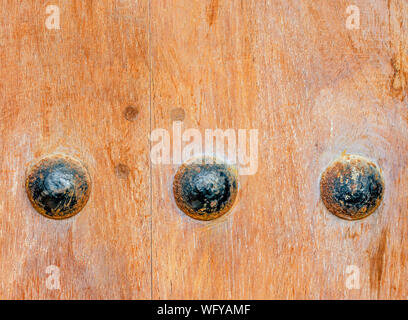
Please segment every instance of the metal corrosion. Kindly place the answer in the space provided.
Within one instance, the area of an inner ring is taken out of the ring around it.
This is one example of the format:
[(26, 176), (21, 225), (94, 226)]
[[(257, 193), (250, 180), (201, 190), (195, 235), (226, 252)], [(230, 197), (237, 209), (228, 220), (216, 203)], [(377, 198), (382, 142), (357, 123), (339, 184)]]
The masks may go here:
[(382, 175), (379, 169), (374, 163), (363, 157), (355, 155), (343, 155), (329, 166), (322, 175), (320, 185), (321, 199), (328, 210), (333, 214), (343, 219), (350, 220), (357, 220), (365, 218), (374, 212), (378, 207), (382, 201), (384, 190), (384, 183)]
[(175, 176), (173, 184), (173, 190), (176, 203), (179, 208), (186, 214), (192, 218), (206, 221), (215, 219), (221, 217), (231, 209), (237, 197), (238, 185), (237, 171), (235, 167), (218, 161), (215, 158), (203, 157), (186, 163), (181, 166)]
[(86, 204), (89, 198), (91, 187), (91, 181), (90, 176), (87, 170), (80, 161), (65, 155), (55, 154), (44, 158), (40, 160), (29, 169), (26, 180), (26, 191), (29, 199), (33, 206), (39, 213), (48, 218), (55, 219), (65, 219), (76, 215)]

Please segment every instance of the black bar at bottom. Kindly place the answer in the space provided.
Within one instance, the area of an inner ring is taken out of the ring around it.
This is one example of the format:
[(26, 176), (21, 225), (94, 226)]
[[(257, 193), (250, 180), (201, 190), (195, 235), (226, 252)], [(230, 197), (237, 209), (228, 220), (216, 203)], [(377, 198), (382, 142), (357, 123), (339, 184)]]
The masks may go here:
[(395, 313), (400, 308), (401, 312), (406, 310), (407, 301), (314, 301), (254, 300), (193, 300), (173, 300), (115, 301), (99, 301), (4, 301), (0, 302), (3, 313), (8, 307), (14, 316), (18, 315), (20, 312), (29, 313), (31, 317), (36, 314), (41, 315), (50, 315), (57, 318), (61, 316), (74, 320), (87, 314), (94, 319), (100, 316), (117, 318), (123, 315), (128, 319), (151, 319), (155, 320), (166, 319), (215, 319), (219, 320), (228, 319), (284, 319), (296, 316), (307, 317), (340, 317), (354, 317), (361, 316), (368, 320), (371, 316), (376, 316), (384, 309), (389, 312)]

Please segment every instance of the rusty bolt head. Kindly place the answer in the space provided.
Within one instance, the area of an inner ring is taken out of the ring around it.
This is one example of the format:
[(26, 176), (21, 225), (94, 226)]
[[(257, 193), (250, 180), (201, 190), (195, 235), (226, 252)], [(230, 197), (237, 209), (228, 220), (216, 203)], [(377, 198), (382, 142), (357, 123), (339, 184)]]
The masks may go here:
[(373, 213), (378, 207), (382, 201), (384, 190), (384, 182), (380, 171), (374, 163), (363, 157), (355, 155), (343, 155), (329, 166), (322, 175), (320, 185), (321, 199), (328, 210), (333, 214), (341, 218), (348, 220), (356, 220), (364, 218)]
[(237, 196), (238, 185), (237, 172), (235, 167), (208, 157), (203, 157), (192, 160), (186, 163), (181, 166), (175, 176), (173, 184), (173, 191), (177, 206), (186, 214), (192, 218), (206, 221), (215, 219), (227, 213), (232, 207)]
[(91, 187), (90, 177), (88, 172), (81, 162), (65, 155), (56, 154), (42, 159), (32, 166), (29, 170), (26, 180), (26, 191), (29, 199), (35, 209), (41, 214), (48, 218), (57, 219), (63, 219), (71, 217), (77, 214), (85, 205), (89, 198)]

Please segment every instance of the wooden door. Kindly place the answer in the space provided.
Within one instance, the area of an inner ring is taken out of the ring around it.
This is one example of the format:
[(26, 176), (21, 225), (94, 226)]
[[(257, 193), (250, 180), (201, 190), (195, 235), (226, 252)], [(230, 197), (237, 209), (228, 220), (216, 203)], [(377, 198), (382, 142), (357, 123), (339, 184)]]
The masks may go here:
[[(408, 4), (403, 0), (314, 1), (130, 0), (102, 1), (14, 1), (2, 0), (0, 14), (0, 146), (2, 153), (0, 160), (0, 297), (4, 299), (360, 299), (407, 299), (407, 239), (408, 123), (407, 85), (408, 78)], [(149, 134), (158, 129), (169, 133), (173, 144), (174, 124), (203, 133), (208, 129), (257, 130), (259, 155), (256, 174), (240, 175), (238, 197), (232, 210), (220, 218), (210, 221), (194, 220), (179, 210), (174, 199), (172, 183), (179, 163), (158, 164), (151, 161), (152, 141)], [(40, 158), (55, 153), (63, 153), (81, 160), (91, 175), (92, 189), (88, 203), (78, 215), (65, 220), (47, 219), (33, 210), (24, 188), (28, 168)], [(344, 153), (364, 156), (377, 164), (384, 179), (384, 194), (381, 204), (372, 215), (357, 221), (345, 221), (330, 213), (321, 200), (319, 186), (321, 174), (330, 163)]]
[[(149, 92), (148, 3), (97, 1), (64, 1), (53, 3), (38, 1), (1, 1), (1, 80), (1, 151), (1, 214), (1, 297), (24, 299), (50, 298), (83, 299), (87, 298), (148, 299), (151, 295), (151, 249), (149, 186)], [(25, 174), (30, 163), (41, 157), (57, 152), (70, 155), (81, 160), (88, 168), (92, 181), (92, 189), (89, 201), (79, 215), (66, 220), (53, 220), (42, 217), (31, 206), (24, 189)], [(49, 5), (56, 5), (60, 12), (60, 29), (48, 29), (46, 23), (56, 27), (56, 21), (46, 21), (55, 11), (46, 12)], [(129, 117), (129, 107), (136, 108), (137, 120)], [(60, 288), (54, 283), (60, 275)]]

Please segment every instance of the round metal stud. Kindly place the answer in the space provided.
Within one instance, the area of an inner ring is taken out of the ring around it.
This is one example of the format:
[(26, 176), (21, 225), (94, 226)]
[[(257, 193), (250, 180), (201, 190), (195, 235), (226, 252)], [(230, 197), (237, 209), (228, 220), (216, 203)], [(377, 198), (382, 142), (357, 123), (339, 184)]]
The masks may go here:
[(76, 215), (86, 204), (89, 198), (91, 187), (91, 182), (89, 174), (87, 170), (80, 161), (65, 155), (55, 154), (44, 158), (40, 160), (30, 168), (26, 180), (26, 191), (29, 199), (33, 206), (39, 213), (48, 218), (57, 219), (65, 219)]
[(382, 201), (384, 190), (384, 183), (382, 175), (379, 169), (374, 163), (363, 157), (355, 155), (343, 155), (331, 164), (324, 172), (321, 177), (320, 186), (321, 199), (328, 210), (333, 214), (343, 219), (350, 220), (357, 220), (365, 218), (374, 212), (378, 207)]
[(235, 167), (210, 157), (201, 157), (184, 164), (180, 167), (175, 176), (173, 184), (173, 191), (177, 206), (186, 214), (192, 218), (206, 221), (215, 219), (227, 213), (232, 207), (237, 197), (238, 185), (237, 171)]

